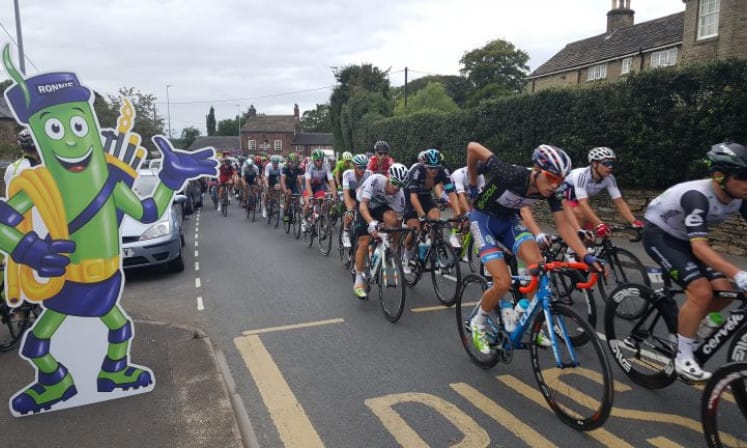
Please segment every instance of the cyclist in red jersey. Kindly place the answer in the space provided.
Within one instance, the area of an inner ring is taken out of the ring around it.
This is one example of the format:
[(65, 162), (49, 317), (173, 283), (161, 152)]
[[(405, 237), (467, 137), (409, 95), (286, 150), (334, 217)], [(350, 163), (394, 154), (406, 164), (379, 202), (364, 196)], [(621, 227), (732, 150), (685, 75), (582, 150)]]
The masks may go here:
[(219, 168), (219, 187), (218, 196), (219, 200), (218, 207), (218, 212), (222, 211), (220, 202), (220, 198), (222, 198), (222, 192), (225, 184), (231, 185), (233, 181), (233, 177), (237, 173), (231, 163), (231, 161), (225, 153), (223, 156), (222, 162)]
[(389, 150), (390, 148), (388, 142), (381, 140), (383, 141), (377, 141), (374, 145), (374, 155), (369, 159), (368, 169), (375, 174), (383, 174), (388, 176), (388, 170), (394, 163), (394, 159), (388, 155)]

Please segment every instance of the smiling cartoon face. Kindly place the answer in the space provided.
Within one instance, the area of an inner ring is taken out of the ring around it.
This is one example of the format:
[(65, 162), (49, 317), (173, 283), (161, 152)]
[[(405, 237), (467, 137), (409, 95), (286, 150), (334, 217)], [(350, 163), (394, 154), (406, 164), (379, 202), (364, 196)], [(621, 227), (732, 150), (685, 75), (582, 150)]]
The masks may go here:
[(99, 127), (88, 102), (76, 102), (46, 108), (30, 117), (29, 124), (36, 139), (41, 156), (47, 168), (55, 174), (65, 177), (81, 173), (89, 175), (100, 168), (90, 168), (94, 166), (104, 167), (105, 163), (103, 148), (100, 138)]

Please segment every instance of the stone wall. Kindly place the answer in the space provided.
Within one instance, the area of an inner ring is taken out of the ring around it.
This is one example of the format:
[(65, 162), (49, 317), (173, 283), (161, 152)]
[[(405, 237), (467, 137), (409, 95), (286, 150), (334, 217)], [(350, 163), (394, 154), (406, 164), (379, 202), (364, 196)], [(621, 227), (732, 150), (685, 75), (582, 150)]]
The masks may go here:
[[(715, 250), (734, 255), (743, 256), (747, 255), (747, 223), (738, 215), (719, 225), (710, 228), (710, 243)], [(613, 202), (606, 193), (602, 193), (591, 199), (592, 207), (600, 218), (605, 222), (623, 225), (627, 224), (620, 216)], [(635, 216), (642, 218), (646, 205), (661, 192), (660, 191), (646, 190), (624, 190), (624, 196)], [(534, 211), (537, 220), (544, 224), (548, 224), (552, 222), (547, 205), (542, 202)]]

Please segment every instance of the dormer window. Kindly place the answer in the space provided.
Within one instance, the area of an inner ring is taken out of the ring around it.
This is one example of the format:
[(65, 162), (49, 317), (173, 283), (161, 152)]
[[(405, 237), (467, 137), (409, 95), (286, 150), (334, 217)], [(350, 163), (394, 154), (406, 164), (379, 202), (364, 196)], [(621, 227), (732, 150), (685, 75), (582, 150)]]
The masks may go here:
[(700, 3), (698, 17), (698, 40), (714, 37), (718, 35), (719, 14), (720, 6), (720, 0), (701, 0)]

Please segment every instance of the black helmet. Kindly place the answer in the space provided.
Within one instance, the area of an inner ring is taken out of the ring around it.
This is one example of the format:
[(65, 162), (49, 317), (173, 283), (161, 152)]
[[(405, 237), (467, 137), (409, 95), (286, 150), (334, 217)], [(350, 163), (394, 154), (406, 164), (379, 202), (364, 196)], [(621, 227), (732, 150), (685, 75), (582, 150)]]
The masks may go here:
[(381, 140), (383, 141), (377, 141), (374, 145), (374, 152), (381, 152), (388, 153), (390, 149), (389, 144), (385, 141)]
[(24, 129), (20, 131), (17, 137), (17, 141), (19, 146), (23, 151), (30, 152), (35, 152), (36, 148), (31, 134), (28, 129)]
[(735, 174), (741, 171), (747, 171), (747, 148), (740, 144), (736, 143), (721, 143), (713, 145), (707, 155), (709, 170), (711, 174), (716, 171), (729, 175)]

